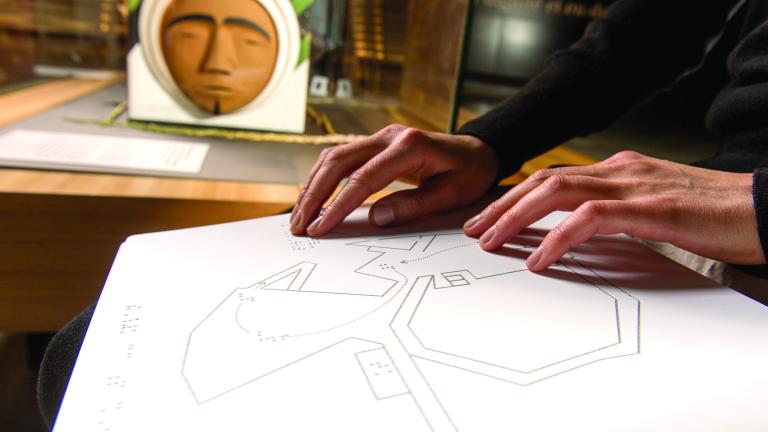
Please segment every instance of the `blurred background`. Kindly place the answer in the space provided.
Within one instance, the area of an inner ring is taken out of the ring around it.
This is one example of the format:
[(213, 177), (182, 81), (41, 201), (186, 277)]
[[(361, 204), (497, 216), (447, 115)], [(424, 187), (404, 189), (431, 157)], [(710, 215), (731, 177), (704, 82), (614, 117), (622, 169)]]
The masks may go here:
[[(311, 8), (300, 17), (304, 32), (312, 34), (310, 104), (325, 107), (332, 118), (350, 114), (348, 110), (334, 113), (331, 101), (338, 99), (356, 102), (354, 110), (380, 109), (388, 115), (370, 115), (348, 121), (365, 121), (369, 130), (385, 126), (391, 119), (437, 130), (448, 130), (488, 110), (515, 92), (540, 70), (549, 54), (576, 41), (590, 20), (602, 16), (612, 0), (430, 0), (315, 0)], [(0, 95), (69, 77), (101, 77), (124, 73), (126, 52), (130, 36), (129, 12), (138, 0), (0, 0)], [(647, 154), (681, 162), (693, 162), (713, 155), (718, 141), (703, 129), (703, 116), (708, 103), (724, 79), (723, 60), (728, 47), (728, 35), (723, 36), (699, 72), (688, 77), (675, 91), (663, 92), (645, 102), (603, 132), (567, 142), (566, 147), (599, 161), (621, 149), (634, 149)], [(0, 431), (44, 431), (34, 403), (34, 374), (50, 334), (0, 334)], [(342, 125), (336, 128), (338, 133), (349, 133)]]
[[(553, 51), (567, 46), (578, 39), (590, 19), (600, 17), (612, 0), (477, 0), (471, 3), (470, 21), (465, 23), (460, 9), (444, 11), (440, 29), (424, 26), (422, 18), (463, 2), (414, 2), (407, 0), (317, 0), (301, 18), (304, 30), (312, 34), (312, 75), (328, 77), (327, 83), (320, 95), (335, 96), (339, 79), (348, 79), (356, 98), (387, 103), (397, 103), (412, 96), (424, 83), (412, 79), (425, 73), (424, 67), (408, 77), (408, 65), (419, 61), (426, 66), (441, 63), (463, 64), (458, 89), (452, 89), (454, 77), (431, 74), (432, 79), (445, 78), (443, 87), (430, 87), (430, 93), (441, 93), (457, 112), (440, 114), (432, 122), (435, 129), (444, 129), (455, 114), (459, 124), (474, 115), (481, 114), (515, 91), (540, 70), (545, 60)], [(0, 94), (63, 76), (97, 76), (109, 71), (123, 71), (129, 33), (129, 4), (114, 0), (0, 0)], [(631, 148), (670, 159), (688, 162), (706, 157), (715, 151), (715, 142), (701, 127), (703, 111), (722, 77), (718, 71), (709, 75), (675, 94), (665, 94), (641, 106), (605, 133), (572, 142), (568, 145), (596, 158), (603, 158), (620, 148)], [(432, 38), (432, 44), (421, 46), (425, 37)], [(460, 39), (465, 26), (468, 31), (465, 42)], [(422, 108), (434, 105), (421, 100)], [(423, 109), (410, 109), (420, 114)]]

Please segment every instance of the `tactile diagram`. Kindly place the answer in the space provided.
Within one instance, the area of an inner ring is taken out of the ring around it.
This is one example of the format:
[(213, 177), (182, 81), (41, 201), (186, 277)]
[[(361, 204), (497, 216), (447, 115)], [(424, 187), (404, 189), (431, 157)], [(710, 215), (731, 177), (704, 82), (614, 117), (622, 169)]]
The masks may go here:
[[(525, 387), (600, 361), (639, 353), (640, 304), (637, 300), (581, 264), (571, 255), (560, 260), (553, 270), (555, 277), (532, 274), (525, 268), (524, 259), (533, 249), (528, 246), (509, 244), (505, 255), (495, 255), (480, 251), (476, 241), (456, 232), (431, 235), (391, 237), (363, 241), (335, 243), (337, 248), (359, 248), (358, 263), (341, 272), (335, 262), (331, 283), (322, 272), (323, 263), (304, 261), (277, 271), (251, 286), (234, 290), (190, 332), (182, 373), (197, 403), (203, 404), (248, 385), (258, 385), (259, 379), (277, 372), (288, 372), (292, 366), (341, 344), (353, 342), (363, 347), (355, 354), (372, 396), (378, 400), (400, 397), (411, 397), (432, 430), (454, 430), (458, 429), (418, 365), (424, 362), (433, 362)], [(226, 358), (227, 368), (219, 367)]]

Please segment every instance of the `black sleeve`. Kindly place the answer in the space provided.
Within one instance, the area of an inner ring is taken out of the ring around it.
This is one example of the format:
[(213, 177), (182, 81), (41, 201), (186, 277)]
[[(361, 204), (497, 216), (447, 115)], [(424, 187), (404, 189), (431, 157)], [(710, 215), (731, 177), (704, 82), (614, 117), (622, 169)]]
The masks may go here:
[(768, 168), (757, 168), (753, 174), (753, 197), (757, 223), (757, 230), (764, 254), (768, 258)]
[[(758, 168), (753, 171), (753, 201), (756, 218), (756, 228), (762, 248), (764, 256), (768, 258), (768, 168)], [(735, 265), (739, 270), (746, 273), (759, 278), (768, 279), (768, 263), (761, 265)], [(764, 296), (755, 297), (753, 293), (743, 292), (745, 294), (765, 304)]]
[(547, 61), (543, 70), (516, 94), (488, 113), (464, 125), (455, 133), (475, 136), (494, 148), (500, 163), (502, 177), (513, 174), (527, 160), (578, 135), (588, 134), (605, 128), (634, 105), (655, 91), (671, 84), (685, 71), (701, 61), (707, 40), (723, 28), (729, 12), (738, 0), (619, 0), (607, 9), (604, 16), (590, 23), (581, 39), (569, 48), (555, 53)]
[(54, 335), (47, 347), (39, 370), (37, 386), (37, 392), (38, 406), (46, 424), (51, 428), (54, 424), (83, 341), (95, 309), (95, 305), (91, 305), (83, 311)]

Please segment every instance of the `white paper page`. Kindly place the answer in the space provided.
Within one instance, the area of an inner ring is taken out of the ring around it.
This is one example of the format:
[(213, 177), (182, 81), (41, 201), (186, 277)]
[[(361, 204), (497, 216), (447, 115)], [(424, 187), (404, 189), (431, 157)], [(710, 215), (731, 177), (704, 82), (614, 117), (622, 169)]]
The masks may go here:
[(768, 308), (695, 274), (623, 236), (600, 236), (570, 253), (549, 270), (534, 275), (523, 263), (545, 232), (566, 214), (554, 214), (495, 254), (484, 252), (458, 228), (464, 216), (394, 231), (367, 229), (364, 213), (358, 213), (330, 239), (295, 238), (289, 234), (287, 216), (132, 237), (121, 247), (91, 323), (54, 431), (310, 431), (539, 431), (768, 430), (764, 405), (768, 395)]
[(24, 130), (14, 130), (0, 136), (0, 159), (12, 161), (50, 163), (77, 166), (88, 166), (191, 173), (199, 173), (209, 150), (209, 144), (121, 137), (102, 135), (81, 134)]

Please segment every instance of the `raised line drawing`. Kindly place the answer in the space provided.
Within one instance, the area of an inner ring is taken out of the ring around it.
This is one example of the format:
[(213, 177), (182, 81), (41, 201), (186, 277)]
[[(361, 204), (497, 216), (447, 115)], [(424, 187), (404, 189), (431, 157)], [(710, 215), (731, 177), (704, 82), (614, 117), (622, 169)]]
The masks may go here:
[[(525, 282), (536, 276), (525, 270), (522, 259), (487, 255), (489, 264), (469, 262), (463, 269), (445, 268), (477, 244), (459, 232), (428, 235), (387, 237), (345, 243), (337, 247), (359, 248), (358, 261), (350, 264), (347, 272), (370, 282), (376, 289), (361, 287), (335, 289), (333, 280), (319, 276), (324, 263), (303, 261), (277, 271), (249, 287), (235, 289), (190, 331), (181, 372), (197, 404), (204, 404), (248, 385), (256, 386), (261, 378), (277, 373), (288, 373), (307, 359), (334, 348), (357, 347), (353, 354), (361, 370), (355, 372), (370, 391), (368, 396), (378, 401), (410, 396), (433, 431), (456, 430), (456, 425), (415, 359), (451, 367), (467, 373), (487, 377), (518, 386), (530, 386), (586, 366), (640, 353), (640, 302), (567, 254), (558, 264), (561, 278), (550, 278), (547, 285), (532, 287)], [(562, 327), (546, 324), (565, 313), (577, 318)], [(511, 249), (529, 253), (530, 247), (510, 244)], [(226, 357), (228, 368), (217, 367)]]

